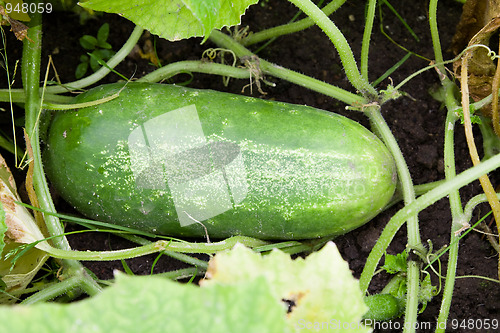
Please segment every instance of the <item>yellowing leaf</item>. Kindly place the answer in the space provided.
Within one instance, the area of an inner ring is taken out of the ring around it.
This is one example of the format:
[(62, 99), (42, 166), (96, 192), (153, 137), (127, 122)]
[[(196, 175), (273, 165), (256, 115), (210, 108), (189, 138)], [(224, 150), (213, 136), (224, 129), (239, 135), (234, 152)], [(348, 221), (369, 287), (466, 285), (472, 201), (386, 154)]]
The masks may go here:
[(8, 256), (9, 253), (17, 249), (24, 243), (31, 243), (45, 238), (33, 218), (29, 213), (26, 208), (16, 203), (16, 201), (20, 201), (16, 189), (16, 185), (12, 175), (2, 156), (0, 154), (0, 207), (4, 218), (0, 219), (0, 236), (3, 240), (0, 243), (0, 278), (5, 284), (5, 288), (4, 293), (0, 293), (0, 304), (15, 302), (16, 298), (10, 297), (10, 294), (24, 290), (42, 266), (49, 256), (46, 253), (40, 250), (49, 247), (45, 241), (37, 244), (40, 249), (34, 248), (30, 249), (16, 260), (15, 264), (12, 263), (13, 256)]
[(371, 331), (360, 323), (362, 316), (367, 310), (357, 281), (352, 275), (347, 264), (341, 257), (334, 243), (330, 242), (321, 250), (310, 255), (305, 259), (300, 258), (292, 260), (289, 255), (281, 251), (275, 250), (268, 255), (262, 256), (243, 246), (236, 246), (233, 250), (218, 254), (210, 261), (206, 280), (202, 281), (202, 287), (218, 284), (225, 285), (235, 285), (248, 283), (258, 278), (264, 277), (269, 284), (276, 300), (283, 302), (283, 306), (288, 307), (287, 321), (290, 328), (299, 332), (329, 332), (333, 330), (337, 332), (367, 332)]

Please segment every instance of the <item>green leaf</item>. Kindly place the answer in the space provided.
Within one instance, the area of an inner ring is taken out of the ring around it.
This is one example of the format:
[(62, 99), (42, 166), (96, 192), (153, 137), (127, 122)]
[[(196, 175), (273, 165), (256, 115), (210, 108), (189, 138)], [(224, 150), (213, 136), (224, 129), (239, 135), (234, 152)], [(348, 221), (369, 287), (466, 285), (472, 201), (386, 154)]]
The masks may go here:
[(75, 75), (76, 79), (79, 79), (83, 77), (87, 72), (89, 64), (87, 59), (87, 62), (83, 62), (78, 65), (75, 71)]
[(103, 49), (108, 49), (109, 51), (112, 47), (111, 44), (108, 43), (104, 41), (98, 41), (98, 42), (97, 46)]
[(94, 72), (98, 70), (101, 66), (102, 65), (106, 63), (106, 61), (110, 59), (115, 53), (114, 51), (110, 50), (102, 49), (98, 49), (100, 50), (95, 50), (91, 53), (89, 54), (90, 56), (90, 65), (92, 69)]
[(234, 1), (226, 0), (136, 0), (129, 1), (114, 0), (91, 0), (79, 3), (80, 6), (94, 10), (118, 14), (127, 18), (136, 24), (163, 38), (173, 41), (193, 37), (205, 36), (206, 39), (213, 29), (219, 29), (225, 26), (232, 26), (240, 23), (241, 17), (249, 6), (258, 2), (258, 0), (238, 0)]
[(422, 307), (419, 312), (420, 313), (421, 313), (425, 310), (427, 303), (431, 301), (433, 297), (437, 294), (437, 289), (436, 287), (432, 285), (431, 281), (430, 276), (428, 273), (425, 278), (421, 281), (421, 287), (419, 291), (419, 302), (421, 303)]
[(5, 332), (40, 333), (44, 332), (101, 333), (116, 332), (129, 333), (144, 332), (223, 333), (227, 332), (250, 333), (260, 333), (265, 332), (280, 333), (289, 332), (284, 321), (285, 314), (281, 305), (273, 299), (270, 288), (263, 278), (244, 284), (233, 286), (214, 285), (208, 288), (200, 288), (194, 285), (182, 284), (154, 276), (129, 276), (118, 273), (115, 285), (106, 289), (99, 295), (76, 303), (66, 304), (45, 303), (28, 306), (19, 305), (0, 308), (0, 321)]
[(396, 255), (385, 254), (385, 261), (383, 266), (381, 267), (387, 272), (390, 274), (395, 274), (401, 272), (406, 272), (407, 268), (407, 260), (408, 254), (406, 250)]
[(109, 25), (108, 23), (104, 23), (99, 29), (97, 35), (97, 39), (99, 46), (100, 44), (101, 43), (106, 42), (107, 39), (109, 35), (109, 29), (110, 31)]
[(264, 277), (270, 285), (272, 293), (276, 301), (281, 301), (284, 307), (288, 307), (287, 321), (290, 328), (295, 332), (332, 332), (369, 332), (369, 329), (360, 324), (362, 316), (368, 309), (364, 302), (357, 280), (352, 275), (347, 264), (341, 257), (334, 243), (330, 242), (321, 250), (310, 255), (305, 259), (300, 258), (292, 260), (288, 254), (278, 250), (274, 250), (268, 255), (262, 256), (243, 246), (237, 246), (232, 250), (226, 253), (219, 253), (210, 261), (207, 276), (208, 280), (202, 281), (202, 286), (221, 285), (243, 285)]
[(84, 35), (79, 39), (80, 45), (84, 48), (88, 50), (93, 50), (95, 49), (97, 44), (97, 40), (95, 37), (88, 35)]

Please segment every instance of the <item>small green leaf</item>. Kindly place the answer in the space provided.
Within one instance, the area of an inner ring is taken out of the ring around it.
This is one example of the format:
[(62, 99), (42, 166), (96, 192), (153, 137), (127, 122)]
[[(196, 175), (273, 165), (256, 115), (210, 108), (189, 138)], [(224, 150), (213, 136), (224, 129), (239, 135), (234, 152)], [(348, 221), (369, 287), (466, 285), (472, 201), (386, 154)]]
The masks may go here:
[(93, 50), (95, 49), (97, 44), (97, 39), (94, 37), (89, 35), (85, 35), (79, 39), (80, 45), (84, 48), (88, 50)]
[(96, 72), (101, 67), (99, 64), (99, 60), (101, 60), (100, 56), (97, 51), (93, 51), (90, 55), (90, 59), (89, 63), (92, 70), (92, 71)]
[(385, 254), (385, 261), (383, 266), (381, 267), (385, 270), (390, 274), (395, 274), (401, 272), (406, 272), (407, 268), (407, 258), (408, 256), (407, 251), (403, 251), (403, 252), (396, 255)]
[(238, 25), (241, 21), (241, 17), (249, 6), (258, 2), (258, 0), (167, 0), (134, 0), (130, 1), (114, 0), (90, 0), (78, 3), (80, 6), (94, 10), (118, 14), (127, 18), (136, 24), (163, 38), (173, 41), (193, 37), (208, 36), (213, 29), (219, 29), (225, 26)]
[(87, 72), (89, 64), (88, 62), (81, 62), (77, 67), (75, 71), (75, 77), (78, 79), (82, 78)]
[(110, 49), (112, 48), (111, 44), (108, 43), (104, 41), (98, 41), (97, 47), (99, 47), (103, 49)]
[(115, 54), (115, 52), (111, 50), (99, 49), (100, 50), (95, 50), (91, 53), (89, 54), (90, 56), (90, 65), (92, 69), (94, 72), (98, 70), (101, 66)]
[(109, 29), (110, 31), (109, 25), (108, 23), (104, 23), (99, 29), (97, 35), (98, 46), (101, 43), (106, 42), (109, 35)]

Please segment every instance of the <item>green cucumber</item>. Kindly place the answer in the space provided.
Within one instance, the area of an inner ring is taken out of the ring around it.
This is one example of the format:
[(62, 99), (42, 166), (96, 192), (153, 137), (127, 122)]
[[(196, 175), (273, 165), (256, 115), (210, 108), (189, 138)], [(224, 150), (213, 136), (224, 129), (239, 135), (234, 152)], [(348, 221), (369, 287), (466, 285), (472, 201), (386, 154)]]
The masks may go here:
[(333, 113), (309, 107), (270, 101), (207, 90), (198, 90), (172, 85), (137, 83), (101, 85), (75, 98), (75, 103), (97, 100), (119, 92), (119, 97), (102, 104), (56, 114), (50, 126), (44, 153), (44, 163), (48, 177), (62, 197), (87, 217), (158, 234), (174, 236), (208, 236), (215, 238), (243, 235), (266, 239), (304, 239), (343, 234), (364, 224), (380, 212), (392, 197), (396, 183), (395, 165), (387, 149), (377, 137), (358, 123)]
[(388, 321), (397, 317), (401, 316), (404, 311), (405, 306), (404, 301), (397, 298), (391, 294), (373, 294), (375, 295), (366, 296), (364, 299), (365, 303), (369, 308), (368, 312), (364, 314), (363, 319), (371, 321)]

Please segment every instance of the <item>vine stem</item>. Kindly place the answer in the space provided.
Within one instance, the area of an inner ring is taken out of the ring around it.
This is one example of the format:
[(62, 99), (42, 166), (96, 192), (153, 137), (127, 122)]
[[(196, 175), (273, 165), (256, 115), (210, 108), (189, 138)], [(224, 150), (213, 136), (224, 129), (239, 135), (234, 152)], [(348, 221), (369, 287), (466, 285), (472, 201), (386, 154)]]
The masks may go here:
[[(365, 111), (373, 125), (394, 157), (403, 194), (405, 205), (411, 204), (415, 199), (415, 193), (410, 173), (404, 158), (397, 142), (382, 116), (378, 105), (366, 106)], [(407, 298), (405, 312), (405, 323), (415, 323), (417, 319), (420, 275), (420, 271), (419, 267), (415, 261), (408, 261), (407, 274), (408, 274), (407, 283)], [(417, 212), (410, 215), (407, 222), (408, 246), (413, 249), (417, 249), (424, 250), (420, 237)], [(405, 325), (404, 332), (411, 332), (415, 330), (415, 325)], [(367, 290), (363, 289), (364, 293)], [(376, 245), (381, 241), (379, 240)]]
[(258, 58), (250, 51), (229, 36), (219, 31), (213, 30), (209, 39), (220, 47), (229, 49), (235, 53), (238, 58), (246, 57), (258, 59), (260, 69), (263, 73), (277, 77), (318, 92), (341, 101), (349, 105), (358, 104), (356, 105), (366, 104), (367, 100), (362, 96), (349, 92), (345, 90), (313, 78), (271, 63), (265, 60)]
[[(34, 13), (30, 23), (30, 27), (28, 31), (28, 36), (31, 41), (25, 38), (23, 46), (22, 71), (23, 85), (26, 97), (25, 112), (25, 125), (33, 150), (33, 161), (34, 165), (33, 180), (33, 186), (38, 197), (41, 208), (48, 211), (55, 211), (44, 175), (40, 152), (38, 121), (42, 106), (39, 87), (40, 75), (41, 47), (42, 40), (41, 17), (38, 13)], [(51, 235), (60, 235), (64, 233), (63, 227), (57, 218), (52, 216), (46, 216), (47, 229)], [(61, 249), (70, 249), (69, 245), (65, 237), (58, 237), (53, 240), (54, 245)]]
[(367, 81), (369, 81), (368, 72), (368, 65), (369, 51), (371, 35), (373, 28), (375, 13), (377, 2), (377, 0), (369, 0), (368, 5), (366, 12), (365, 27), (362, 42), (360, 64), (360, 68), (362, 77)]
[(166, 65), (148, 74), (137, 80), (137, 82), (157, 82), (174, 76), (181, 73), (192, 72), (204, 73), (209, 74), (213, 74), (235, 78), (242, 79), (248, 79), (252, 76), (247, 69), (220, 64), (202, 61), (180, 61)]
[[(25, 109), (25, 125), (33, 151), (33, 186), (39, 203), (41, 208), (47, 211), (55, 211), (51, 196), (46, 181), (41, 158), (39, 135), (38, 121), (42, 106), (39, 87), (40, 77), (40, 69), (42, 42), (42, 14), (35, 11), (31, 16), (31, 21), (29, 22), (28, 37), (23, 42), (22, 73), (23, 87), (25, 91), (26, 98)], [(101, 290), (100, 286), (90, 277), (84, 273), (84, 269), (80, 262), (72, 260), (63, 260), (63, 265), (66, 269), (66, 276), (63, 277), (79, 275), (85, 281), (84, 288), (89, 294), (95, 294)], [(45, 215), (44, 218), (47, 229), (51, 236), (60, 235), (64, 233), (63, 227), (58, 218), (50, 215)], [(61, 250), (71, 250), (67, 239), (63, 236), (53, 238), (53, 243), (56, 249)]]
[(342, 33), (334, 23), (326, 16), (324, 12), (320, 9), (310, 0), (288, 0), (300, 9), (317, 24), (330, 39), (334, 45), (341, 59), (347, 77), (353, 86), (364, 95), (368, 95), (372, 99), (376, 98), (377, 92), (374, 87), (370, 85), (368, 81), (361, 75), (357, 67), (357, 64), (351, 49), (347, 41)]
[(84, 88), (89, 86), (99, 81), (112, 71), (110, 70), (115, 67), (130, 53), (133, 48), (137, 43), (142, 34), (144, 29), (140, 26), (136, 26), (128, 39), (125, 43), (121, 48), (106, 64), (106, 66), (102, 66), (99, 70), (92, 74), (80, 80), (68, 83), (63, 84), (60, 86), (53, 86), (45, 88), (48, 94), (55, 94), (68, 92), (68, 90), (72, 90)]
[[(112, 68), (116, 67), (131, 51), (141, 36), (143, 31), (143, 27), (136, 26), (127, 41), (117, 53), (102, 67), (94, 73), (80, 80), (63, 84), (59, 86), (51, 86), (46, 88), (44, 94), (44, 101), (56, 103), (69, 103), (68, 96), (57, 96), (57, 94), (65, 93), (71, 90), (81, 89), (89, 86), (97, 82), (110, 73)], [(12, 98), (12, 102), (24, 102), (26, 99), (26, 94), (24, 90), (18, 89), (0, 89), (0, 101), (8, 101)]]
[(35, 293), (21, 302), (21, 304), (26, 305), (49, 301), (72, 290), (76, 288), (80, 288), (84, 291), (91, 296), (98, 294), (101, 290), (95, 288), (94, 283), (88, 281), (94, 281), (83, 269), (81, 274), (76, 274), (58, 283), (53, 284)]
[[(241, 44), (245, 46), (249, 46), (258, 43), (284, 35), (293, 33), (307, 29), (315, 24), (311, 18), (307, 17), (299, 21), (278, 26), (254, 33), (253, 33), (246, 37), (241, 40)], [(321, 9), (328, 17), (330, 15), (343, 5), (347, 0), (333, 0)]]
[[(463, 219), (463, 213), (459, 191), (456, 190), (449, 193), (450, 208), (452, 217), (452, 225), (450, 235), (450, 245), (445, 284), (442, 298), (440, 311), (437, 322), (436, 328), (436, 332), (445, 332), (446, 323), (449, 313), (455, 282), (459, 248), (459, 236), (455, 233), (462, 227)], [(454, 111), (458, 105), (457, 104), (453, 93), (456, 86), (447, 77), (442, 83), (445, 93), (445, 102), (448, 110), (445, 125), (445, 142), (444, 151), (445, 173), (446, 179), (451, 181), (456, 177), (454, 143), (454, 134), (455, 124), (458, 119), (457, 115)]]
[(96, 261), (106, 261), (128, 259), (164, 251), (187, 253), (198, 253), (209, 254), (229, 250), (239, 243), (251, 248), (263, 246), (269, 244), (268, 242), (249, 237), (241, 236), (234, 236), (219, 242), (209, 243), (192, 243), (175, 241), (161, 240), (140, 246), (123, 250), (109, 251), (71, 251), (56, 249), (52, 248), (48, 253), (53, 257), (73, 260)]
[(394, 235), (409, 217), (421, 211), (452, 192), (478, 179), (480, 176), (500, 167), (500, 154), (499, 154), (461, 173), (454, 178), (446, 181), (440, 185), (419, 197), (414, 201), (404, 207), (392, 217), (384, 229), (379, 239), (370, 253), (363, 271), (359, 280), (361, 291), (366, 292), (370, 281), (381, 258), (384, 254)]
[[(455, 123), (459, 119), (455, 111), (459, 107), (454, 96), (455, 84), (445, 75), (446, 71), (444, 65), (437, 23), (437, 0), (430, 0), (429, 7), (429, 22), (436, 63), (438, 72), (445, 95), (445, 102), (447, 110), (447, 115), (445, 125), (444, 159), (445, 167), (445, 177), (448, 181), (452, 181), (456, 176), (454, 144)], [(445, 283), (442, 295), (440, 310), (436, 325), (436, 332), (445, 332), (446, 324), (449, 315), (455, 282), (458, 259), (459, 247), (459, 237), (456, 233), (462, 226), (464, 216), (458, 189), (449, 193), (450, 210), (452, 217), (452, 225), (450, 235), (450, 245), (448, 262)]]

